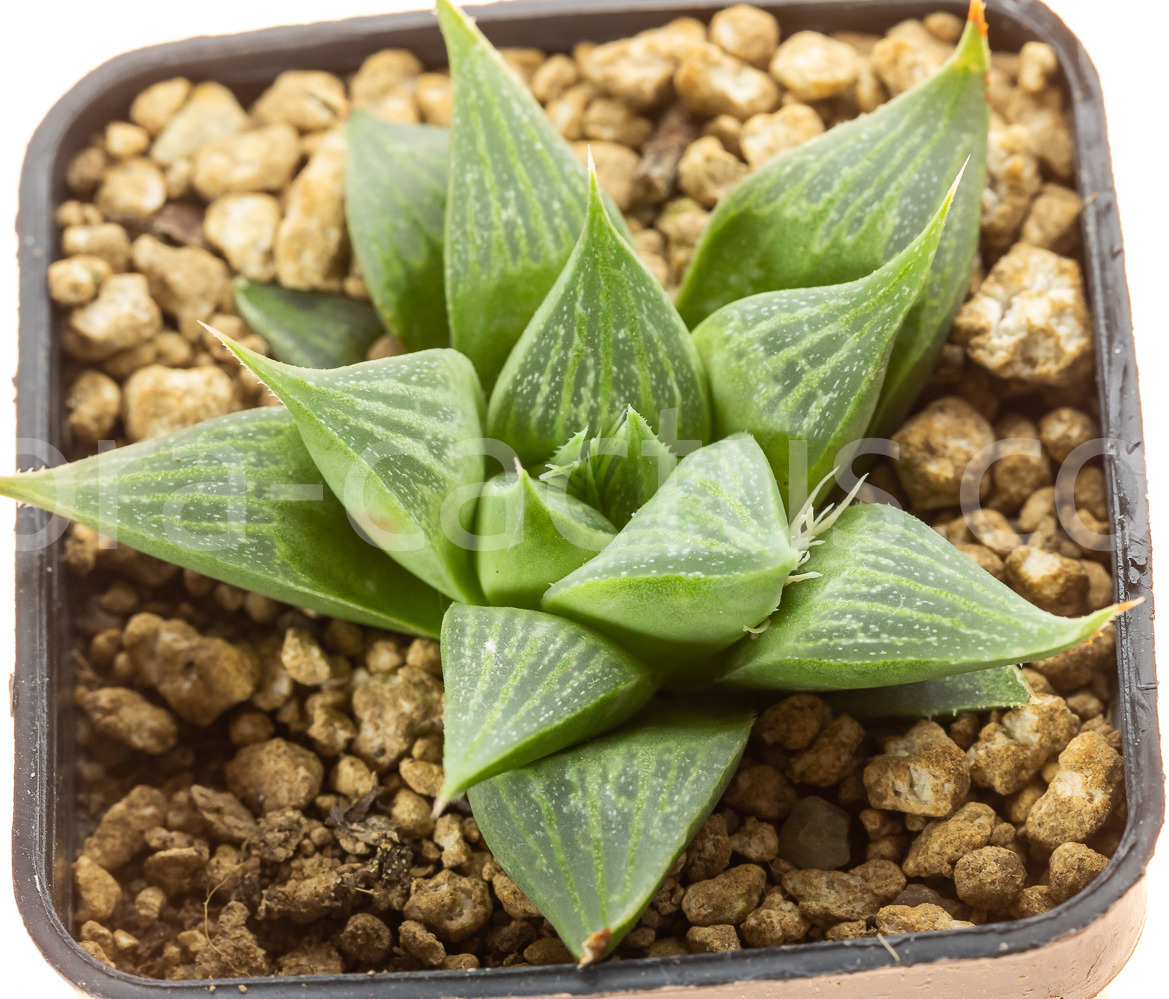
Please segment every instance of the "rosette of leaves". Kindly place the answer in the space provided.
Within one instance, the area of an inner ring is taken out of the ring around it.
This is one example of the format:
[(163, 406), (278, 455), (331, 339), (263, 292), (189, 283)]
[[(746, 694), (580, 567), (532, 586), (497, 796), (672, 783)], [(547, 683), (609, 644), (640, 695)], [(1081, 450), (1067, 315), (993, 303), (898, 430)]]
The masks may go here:
[[(1025, 701), (1029, 693), (1014, 664), (1052, 655), (1085, 640), (1117, 614), (1115, 606), (1082, 618), (1053, 617), (1027, 603), (914, 518), (889, 506), (837, 504), (813, 511), (814, 486), (850, 460), (849, 444), (908, 409), (942, 341), (973, 264), (987, 145), (986, 46), (979, 8), (946, 66), (916, 88), (757, 169), (714, 212), (676, 306), (638, 259), (621, 216), (484, 36), (447, 0), (437, 4), (454, 82), (452, 129), (391, 125), (358, 113), (348, 122), (348, 215), (352, 241), (373, 305), (240, 282), (238, 308), (268, 340), (272, 357), (226, 343), (284, 404), (214, 419), (173, 435), (0, 481), (4, 493), (78, 521), (145, 552), (294, 605), (403, 634), (440, 637), (446, 698), (443, 802), (465, 792), (492, 853), (584, 964), (605, 956), (632, 926), (731, 778), (752, 725), (753, 707), (789, 690), (835, 691), (857, 710), (921, 716)], [(362, 361), (370, 341), (385, 329), (403, 346), (398, 356)]]

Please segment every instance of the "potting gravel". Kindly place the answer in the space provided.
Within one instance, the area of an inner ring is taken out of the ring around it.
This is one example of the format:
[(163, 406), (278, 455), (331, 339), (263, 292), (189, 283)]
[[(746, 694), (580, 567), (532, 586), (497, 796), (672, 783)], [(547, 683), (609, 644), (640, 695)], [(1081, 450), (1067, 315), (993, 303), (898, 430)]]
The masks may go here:
[[(431, 803), (441, 784), (443, 694), (438, 644), (324, 619), (103, 542), (91, 529), (72, 527), (63, 557), (75, 581), (78, 808), (89, 829), (75, 866), (74, 932), (93, 958), (132, 973), (166, 979), (486, 967), (570, 961), (570, 953), (489, 853), (464, 802), (433, 821)], [(1019, 709), (897, 725), (864, 725), (805, 693), (779, 700), (762, 712), (734, 781), (614, 957), (660, 956), (955, 928), (1040, 914), (1075, 894), (1104, 869), (1126, 822), (1119, 735), (1108, 721), (1114, 686), (1114, 639), (1108, 628), (1083, 646), (1025, 668), (1036, 696)], [(354, 107), (395, 122), (449, 123), (450, 80), (400, 49), (371, 55), (348, 80), (320, 71), (282, 73), (248, 110), (221, 84), (174, 79), (150, 86), (69, 165), (71, 199), (58, 207), (62, 254), (49, 270), (50, 295), (61, 308), (69, 456), (91, 453), (99, 440), (144, 440), (273, 398), (198, 325), (202, 320), (259, 351), (266, 347), (233, 310), (232, 275), (368, 298), (344, 230), (344, 145), (337, 129)], [(967, 555), (1041, 608), (1073, 616), (1112, 602), (1106, 553), (1082, 549), (1060, 526), (1072, 507), (1086, 527), (1107, 534), (1103, 472), (1089, 462), (1069, 496), (1056, 498), (1054, 472), (1076, 447), (1099, 436), (1068, 117), (1053, 50), (1032, 41), (1017, 54), (995, 53), (989, 80), (993, 111), (980, 259), (967, 300), (918, 408), (897, 433), (901, 460), (878, 465), (871, 482), (933, 525)], [(590, 146), (603, 183), (627, 216), (639, 254), (665, 286), (675, 288), (717, 200), (761, 163), (929, 77), (949, 55), (963, 22), (945, 12), (895, 25), (885, 36), (802, 31), (786, 37), (770, 13), (738, 4), (706, 24), (684, 18), (632, 38), (550, 55), (530, 48), (503, 53), (583, 159)], [(984, 446), (1009, 437), (1041, 444), (999, 460), (982, 479), (983, 512), (968, 520), (956, 508), (963, 469)], [(370, 356), (395, 354), (399, 345), (384, 336)]]

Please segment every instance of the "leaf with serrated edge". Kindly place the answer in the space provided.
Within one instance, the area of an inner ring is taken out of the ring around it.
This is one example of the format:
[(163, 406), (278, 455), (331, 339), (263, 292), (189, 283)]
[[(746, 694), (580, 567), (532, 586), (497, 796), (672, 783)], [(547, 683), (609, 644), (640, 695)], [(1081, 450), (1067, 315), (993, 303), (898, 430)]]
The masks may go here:
[(632, 405), (657, 429), (665, 411), (676, 411), (678, 437), (704, 441), (710, 436), (710, 407), (706, 381), (691, 336), (659, 283), (614, 228), (601, 199), (595, 171), (590, 171), (588, 208), (584, 230), (566, 266), (507, 359), (489, 400), (488, 433), (510, 444), (525, 463), (544, 462), (569, 435), (583, 427), (598, 436), (619, 421)]
[[(558, 277), (575, 244), (584, 222), (587, 190), (585, 169), (525, 86), (470, 20), (449, 0), (438, 0), (437, 11), (449, 58), (453, 86), (451, 164), (444, 253), (447, 303), (453, 345), (473, 359), (485, 388), (490, 389), (517, 339)], [(624, 218), (615, 214), (617, 228), (625, 232)]]
[(389, 123), (357, 110), (345, 125), (347, 144), (346, 215), (351, 241), (368, 290), (383, 324), (410, 351), (449, 345), (449, 335), (444, 293), (443, 244), (449, 151), (449, 130), (432, 125)]
[(172, 435), (133, 444), (51, 469), (0, 478), (1, 494), (70, 518), (145, 553), (279, 601), (370, 626), (436, 638), (447, 600), (367, 543), (353, 529), (342, 506), (325, 485), (284, 407), (262, 407), (210, 420)]
[[(799, 507), (810, 490), (841, 464), (840, 449), (863, 437), (878, 401), (889, 356), (897, 331), (926, 281), (954, 192), (953, 186), (932, 220), (908, 247), (871, 275), (847, 284), (763, 293), (725, 306), (698, 326), (693, 337), (710, 379), (717, 437), (744, 430), (753, 435), (769, 458), (783, 497), (793, 507)], [(789, 448), (794, 441), (804, 448), (804, 469), (789, 467)], [(798, 481), (789, 484), (789, 471), (796, 473)]]
[(546, 462), (546, 469), (540, 476), (540, 480), (583, 501), (597, 509), (601, 506), (599, 487), (595, 480), (593, 451), (597, 441), (587, 433), (587, 429), (580, 429)]
[(622, 729), (473, 786), (467, 797), (492, 855), (555, 929), (569, 950), (584, 963), (592, 963), (611, 951), (635, 924), (678, 857), (717, 802), (734, 773), (750, 732), (752, 716), (740, 710), (723, 708), (707, 699), (702, 703), (675, 702), (652, 705)]
[(623, 527), (631, 518), (658, 490), (676, 468), (677, 458), (638, 412), (630, 408), (616, 429), (609, 434), (610, 446), (599, 450), (594, 459), (595, 473), (602, 509), (616, 527)]
[(630, 406), (619, 423), (604, 437), (591, 437), (583, 430), (574, 435), (549, 461), (540, 479), (603, 512), (616, 527), (623, 527), (670, 476), (677, 464), (677, 456), (656, 434), (641, 415)]
[(546, 483), (534, 480), (521, 468), (515, 473), (497, 475), (485, 485), (477, 505), (477, 532), (480, 546), (475, 559), (481, 588), (490, 604), (539, 609), (540, 601), (548, 586), (588, 561), (611, 541), (616, 529), (602, 514), (578, 499)]
[(448, 800), (485, 778), (531, 762), (608, 730), (629, 718), (647, 702), (657, 685), (649, 669), (606, 639), (568, 620), (536, 611), (506, 607), (475, 607), (455, 604), (447, 611), (442, 628), (442, 654), (445, 694), (443, 784), (440, 800)]
[[(473, 367), (464, 356), (451, 349), (432, 349), (325, 371), (295, 367), (268, 359), (226, 338), (222, 342), (287, 406), (309, 451), (325, 479), (362, 530), (405, 568), (450, 597), (474, 603), (482, 601), (469, 544), (461, 543), (462, 511), (469, 518), (485, 471), (482, 453), (482, 396)], [(460, 508), (451, 509), (452, 497)]]
[(858, 719), (955, 717), (962, 712), (977, 712), (1014, 707), (1027, 703), (1032, 695), (1032, 691), (1021, 671), (1016, 666), (1002, 666), (931, 680), (873, 689), (826, 692), (820, 695), (835, 715), (846, 714)]
[(723, 683), (737, 687), (790, 690), (818, 690), (864, 688), (913, 682), (1049, 657), (1082, 642), (1108, 623), (1123, 607), (1111, 607), (1080, 618), (1060, 617), (1044, 612), (1010, 590), (920, 520), (890, 506), (875, 504), (852, 507), (839, 518), (823, 546), (815, 549), (806, 569), (823, 574), (788, 587), (783, 610), (758, 637), (746, 640), (733, 650)]
[(670, 668), (669, 683), (688, 682), (685, 666), (728, 647), (775, 611), (783, 594), (785, 581), (797, 563), (778, 489), (763, 452), (750, 436), (741, 433), (692, 453), (680, 462), (675, 472), (598, 556), (548, 589), (542, 607), (599, 630), (647, 662)]
[(384, 332), (375, 312), (368, 303), (329, 293), (296, 290), (251, 281), (241, 275), (236, 278), (234, 286), (236, 308), (248, 326), (265, 339), (272, 357), (287, 363), (316, 368), (332, 368), (364, 361), (370, 345)]
[(925, 290), (898, 333), (873, 427), (875, 436), (891, 432), (912, 403), (940, 350), (950, 323), (965, 294), (978, 244), (982, 193), (984, 188), (989, 117), (985, 78), (990, 64), (979, 0), (953, 57), (937, 74), (871, 113), (840, 125), (769, 162), (737, 186), (719, 203), (701, 240), (678, 299), (679, 312), (692, 327), (728, 302), (763, 292), (852, 281), (872, 272), (908, 244), (923, 229), (959, 168), (970, 158)]

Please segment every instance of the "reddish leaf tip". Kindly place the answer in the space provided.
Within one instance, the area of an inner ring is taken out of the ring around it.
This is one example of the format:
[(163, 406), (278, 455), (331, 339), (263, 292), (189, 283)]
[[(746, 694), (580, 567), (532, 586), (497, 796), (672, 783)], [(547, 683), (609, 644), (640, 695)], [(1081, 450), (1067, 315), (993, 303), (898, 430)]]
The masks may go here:
[(613, 934), (609, 927), (592, 933), (587, 940), (583, 943), (578, 967), (584, 967), (597, 962), (603, 957), (608, 947)]
[(988, 34), (988, 27), (985, 15), (985, 5), (984, 0), (971, 0), (968, 15), (968, 21), (975, 22), (982, 37), (986, 38)]
[(1088, 640), (1089, 641), (1097, 636), (1120, 615), (1144, 603), (1146, 598), (1142, 596), (1127, 600), (1113, 605), (1106, 609), (1109, 613), (1100, 628), (1096, 630)]

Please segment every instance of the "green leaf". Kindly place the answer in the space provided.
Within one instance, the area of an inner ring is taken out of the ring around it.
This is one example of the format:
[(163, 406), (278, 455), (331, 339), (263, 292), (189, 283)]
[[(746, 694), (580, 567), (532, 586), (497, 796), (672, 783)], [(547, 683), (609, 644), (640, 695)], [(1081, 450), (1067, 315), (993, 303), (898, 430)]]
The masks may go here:
[(357, 110), (345, 125), (347, 144), (346, 214), (351, 241), (368, 288), (384, 326), (411, 351), (450, 345), (444, 291), (443, 242), (448, 178), (449, 130), (433, 126), (391, 124)]
[(616, 527), (623, 527), (642, 506), (654, 495), (675, 469), (678, 459), (638, 412), (630, 408), (616, 429), (610, 433), (606, 447), (599, 448), (593, 461), (601, 508)]
[[(446, 295), (453, 345), (472, 359), (485, 387), (490, 389), (514, 344), (562, 271), (585, 221), (586, 171), (534, 98), (475, 26), (450, 0), (438, 0), (437, 11), (449, 58), (453, 87), (451, 166), (445, 236)], [(618, 230), (625, 231), (624, 220), (616, 213)]]
[(601, 959), (633, 927), (680, 854), (719, 799), (733, 775), (749, 734), (752, 717), (740, 710), (723, 708), (708, 701), (697, 705), (680, 701), (654, 705), (620, 730), (476, 785), (468, 794), (473, 813), (495, 859), (556, 929), (567, 948), (585, 964)]
[[(783, 497), (796, 509), (812, 488), (841, 464), (840, 451), (863, 436), (876, 407), (891, 349), (899, 328), (927, 278), (955, 189), (953, 186), (927, 227), (889, 263), (860, 280), (840, 285), (762, 293), (723, 307), (695, 329), (694, 339), (711, 381), (716, 437), (739, 431), (751, 432), (768, 456)], [(790, 468), (791, 444), (807, 449), (794, 468)]]
[(995, 666), (1044, 659), (1084, 641), (1110, 621), (1121, 608), (1112, 607), (1081, 618), (1058, 617), (1042, 611), (1006, 587), (918, 519), (887, 505), (855, 506), (843, 513), (823, 546), (814, 550), (808, 568), (823, 575), (796, 583), (785, 595), (784, 607), (762, 634), (735, 647), (723, 682), (737, 687), (791, 690), (822, 690), (877, 687), (927, 680)]
[(515, 474), (499, 474), (485, 485), (477, 506), (478, 551), (476, 561), (480, 586), (490, 604), (537, 609), (548, 586), (579, 567), (610, 543), (616, 528), (601, 514), (582, 501), (546, 483), (534, 480), (520, 467)]
[(355, 533), (342, 506), (324, 484), (288, 412), (281, 407), (262, 407), (210, 420), (175, 434), (130, 445), (59, 467), (0, 479), (0, 493), (75, 520), (139, 551), (277, 600), (355, 622), (416, 635), (437, 637), (447, 601)]
[(545, 610), (569, 617), (603, 632), (655, 668), (670, 669), (670, 683), (689, 681), (681, 666), (726, 648), (775, 611), (798, 557), (791, 544), (781, 498), (763, 452), (749, 435), (736, 435), (686, 456), (671, 477), (598, 556), (550, 588), (542, 601)]
[(616, 424), (632, 405), (657, 428), (665, 411), (677, 411), (677, 432), (681, 437), (703, 441), (710, 436), (710, 406), (705, 377), (690, 334), (659, 283), (614, 228), (601, 199), (595, 172), (590, 173), (588, 214), (582, 234), (566, 266), (507, 359), (489, 400), (488, 425), (490, 436), (507, 441), (526, 464), (545, 461), (567, 437), (582, 426), (597, 436)]
[(453, 349), (428, 350), (325, 371), (294, 367), (263, 357), (226, 338), (223, 343), (285, 403), (322, 475), (362, 530), (404, 567), (451, 598), (481, 603), (469, 538), (463, 530), (483, 478), (482, 394), (472, 365)]
[(978, 243), (989, 118), (985, 79), (989, 66), (989, 51), (976, 21), (970, 21), (953, 57), (937, 74), (871, 113), (840, 125), (773, 160), (748, 177), (719, 203), (703, 236), (678, 299), (679, 312), (692, 327), (727, 303), (762, 292), (853, 281), (873, 271), (910, 243), (926, 225), (954, 176), (970, 158), (926, 287), (897, 337), (874, 426), (880, 436), (907, 411), (941, 348), (950, 322), (964, 297)]
[(1021, 672), (1016, 666), (1001, 666), (942, 678), (873, 689), (830, 692), (821, 695), (835, 715), (846, 714), (858, 719), (954, 717), (963, 712), (979, 712), (1022, 705), (1030, 701), (1032, 690)]
[(610, 729), (635, 714), (649, 699), (657, 685), (649, 670), (609, 641), (571, 622), (537, 611), (500, 607), (475, 607), (455, 604), (447, 611), (442, 628), (442, 655), (445, 692), (444, 742), (444, 782), (439, 801), (448, 800), (485, 778), (528, 763)]
[(315, 368), (331, 368), (364, 361), (370, 346), (383, 332), (375, 311), (368, 303), (343, 296), (318, 292), (287, 289), (280, 286), (256, 283), (241, 275), (234, 281), (235, 303), (240, 315), (251, 328), (265, 339), (273, 357), (284, 362)]

